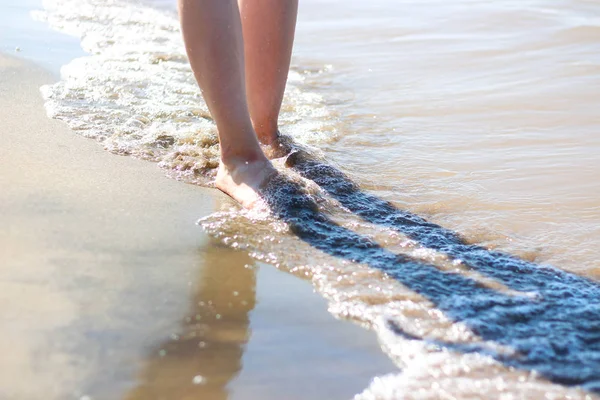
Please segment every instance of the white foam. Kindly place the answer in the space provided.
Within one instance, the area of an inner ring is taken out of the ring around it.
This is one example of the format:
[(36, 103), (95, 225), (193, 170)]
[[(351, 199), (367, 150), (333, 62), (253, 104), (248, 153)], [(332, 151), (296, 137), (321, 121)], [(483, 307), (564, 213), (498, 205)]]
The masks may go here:
[[(206, 185), (217, 162), (218, 151), (215, 127), (201, 98), (186, 58), (176, 16), (167, 13), (119, 0), (44, 0), (44, 11), (35, 14), (57, 29), (82, 37), (82, 45), (91, 55), (75, 60), (62, 69), (60, 82), (41, 88), (49, 116), (65, 121), (78, 133), (102, 142), (108, 150), (157, 161), (176, 177)], [(453, 322), (422, 297), (366, 266), (339, 260), (315, 250), (287, 233), (287, 225), (264, 214), (234, 211), (215, 214), (200, 222), (207, 231), (229, 246), (246, 249), (256, 259), (271, 263), (294, 274), (310, 277), (318, 289), (330, 302), (330, 309), (333, 314), (356, 321), (375, 330), (385, 350), (403, 369), (403, 373), (375, 378), (369, 387), (356, 399), (395, 399), (480, 398), (482, 393), (498, 398), (585, 398), (578, 389), (567, 389), (547, 382), (528, 372), (513, 370), (484, 355), (454, 352), (397, 335), (387, 326), (388, 316), (411, 335), (454, 343), (482, 343), (480, 339), (464, 326)], [(306, 74), (328, 73), (326, 68), (306, 73), (296, 70), (291, 72), (281, 119), (283, 131), (302, 144), (315, 144), (337, 135), (337, 118), (319, 94), (308, 89), (304, 82)], [(344, 215), (346, 225), (355, 230), (362, 227), (357, 220)], [(432, 253), (416, 248), (412, 255), (427, 258), (436, 257)]]
[[(207, 184), (217, 164), (218, 148), (216, 129), (194, 79), (186, 56), (177, 19), (174, 14), (119, 0), (108, 1), (92, 0), (44, 0), (44, 10), (33, 13), (35, 17), (46, 21), (54, 28), (80, 37), (82, 46), (90, 55), (73, 61), (61, 69), (61, 81), (41, 88), (49, 116), (64, 121), (79, 134), (102, 142), (107, 150), (156, 161), (175, 176), (196, 183)], [(336, 117), (326, 106), (322, 97), (303, 86), (305, 74), (292, 70), (280, 118), (281, 130), (301, 143), (313, 145), (336, 135)]]

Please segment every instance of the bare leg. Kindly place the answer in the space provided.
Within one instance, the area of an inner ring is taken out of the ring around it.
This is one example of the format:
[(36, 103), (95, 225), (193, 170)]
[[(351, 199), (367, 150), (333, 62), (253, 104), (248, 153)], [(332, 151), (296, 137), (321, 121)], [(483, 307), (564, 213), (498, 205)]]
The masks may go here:
[(273, 144), (278, 135), (278, 119), (289, 69), (298, 8), (298, 0), (239, 0), (244, 40), (245, 58), (246, 85), (248, 105), (253, 126), (258, 137), (261, 142), (268, 145)]
[(251, 122), (247, 104), (245, 88), (244, 56), (242, 32), (238, 5), (235, 0), (178, 0), (183, 36), (191, 66), (211, 113), (217, 124), (221, 149), (221, 162), (215, 182), (216, 186), (246, 207), (250, 207), (258, 198), (258, 190), (274, 172), (273, 167), (262, 152)]

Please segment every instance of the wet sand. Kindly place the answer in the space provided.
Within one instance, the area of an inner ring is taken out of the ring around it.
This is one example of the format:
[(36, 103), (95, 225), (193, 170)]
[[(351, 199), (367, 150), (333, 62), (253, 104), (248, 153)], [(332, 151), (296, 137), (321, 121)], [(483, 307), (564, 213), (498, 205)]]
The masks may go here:
[[(598, 172), (597, 103), (598, 59), (594, 39), (598, 35), (597, 6), (582, 0), (571, 0), (550, 5), (540, 0), (526, 3), (453, 1), (432, 3), (380, 1), (376, 6), (355, 0), (310, 1), (302, 2), (294, 60), (280, 122), (282, 132), (302, 144), (317, 148), (303, 161), (297, 153), (287, 172), (304, 176), (327, 192), (325, 196), (312, 185), (304, 194), (294, 190), (300, 176), (292, 175), (289, 192), (281, 184), (273, 199), (294, 197), (293, 208), (273, 202), (278, 218), (260, 217), (233, 210), (203, 217), (202, 229), (228, 247), (247, 249), (253, 258), (312, 279), (315, 288), (330, 300), (330, 313), (374, 326), (385, 349), (404, 371), (376, 379), (363, 398), (591, 398), (583, 390), (598, 393), (600, 377), (598, 255)], [(266, 283), (243, 266), (251, 261), (210, 244), (180, 268), (167, 255), (160, 260), (170, 268), (147, 269), (125, 280), (149, 282), (144, 293), (156, 290), (164, 280), (170, 292), (182, 293), (179, 304), (157, 292), (175, 317), (157, 334), (140, 333), (150, 319), (161, 322), (160, 312), (150, 311), (131, 322), (128, 318), (153, 303), (125, 283), (111, 302), (132, 309), (116, 315), (108, 305), (70, 325), (93, 327), (65, 329), (62, 338), (85, 332), (86, 340), (102, 342), (121, 356), (90, 351), (76, 340), (66, 350), (83, 354), (98, 365), (111, 365), (103, 360), (146, 360), (130, 370), (139, 380), (130, 385), (125, 371), (97, 374), (79, 386), (96, 396), (142, 398), (165, 393), (174, 396), (219, 397), (227, 386), (236, 397), (289, 397), (263, 384), (278, 379), (283, 390), (317, 398), (303, 387), (325, 388), (309, 374), (331, 376), (344, 362), (323, 364), (301, 379), (283, 365), (307, 365), (303, 357), (322, 353), (318, 350), (282, 354), (275, 344), (306, 341), (304, 328), (281, 333), (279, 319), (272, 330), (256, 329), (261, 304), (293, 309), (280, 303), (302, 297), (292, 291), (293, 280), (255, 292), (246, 288)], [(42, 87), (47, 113), (66, 122), (81, 136), (103, 138), (109, 151), (153, 160), (177, 178), (197, 183), (211, 174), (217, 152), (215, 129), (187, 63), (172, 0), (151, 0), (166, 7), (148, 7), (148, 1), (48, 0), (37, 17), (58, 31), (75, 35), (90, 55), (68, 60), (57, 83)], [(3, 40), (2, 19), (11, 21), (8, 51), (20, 45), (22, 55), (40, 62), (35, 34), (13, 35), (29, 17), (19, 2), (22, 19), (0, 16), (0, 52)], [(151, 336), (137, 357), (126, 343)], [(97, 327), (98, 314), (117, 326), (108, 333)], [(197, 279), (180, 276), (195, 261)], [(274, 295), (273, 287), (284, 293), (270, 304), (259, 295)], [(239, 266), (234, 275), (217, 276), (234, 264)], [(181, 232), (177, 229), (152, 249)], [(274, 359), (267, 358), (265, 348), (273, 349)], [(179, 270), (170, 277), (153, 274)], [(196, 359), (215, 360), (198, 366)], [(242, 352), (250, 328), (251, 340)], [(188, 356), (197, 346), (200, 356)], [(231, 380), (244, 365), (239, 379)], [(584, 385), (582, 389), (559, 385)]]
[(373, 334), (349, 322), (336, 321), (327, 311), (325, 301), (304, 281), (252, 260), (247, 254), (214, 244), (194, 222), (218, 208), (231, 206), (230, 201), (217, 192), (166, 179), (155, 164), (109, 154), (94, 142), (76, 135), (59, 122), (47, 119), (39, 93), (39, 86), (57, 79), (37, 66), (0, 55), (0, 115), (2, 138), (0, 153), (0, 337), (0, 398), (5, 399), (142, 399), (238, 399), (326, 399), (349, 398), (366, 387), (373, 376), (396, 369), (381, 352)]

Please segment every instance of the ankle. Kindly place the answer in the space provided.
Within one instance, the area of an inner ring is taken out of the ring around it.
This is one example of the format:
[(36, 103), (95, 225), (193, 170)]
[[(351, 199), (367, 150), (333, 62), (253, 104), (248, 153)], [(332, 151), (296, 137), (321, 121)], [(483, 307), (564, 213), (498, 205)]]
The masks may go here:
[(267, 158), (260, 148), (256, 151), (250, 151), (246, 150), (242, 152), (235, 153), (231, 152), (221, 152), (221, 164), (225, 167), (229, 169), (235, 168), (241, 165), (251, 163), (262, 161), (267, 161)]
[(276, 141), (279, 136), (279, 131), (277, 123), (253, 123), (253, 126), (256, 133), (258, 139), (262, 144), (267, 145), (271, 145)]

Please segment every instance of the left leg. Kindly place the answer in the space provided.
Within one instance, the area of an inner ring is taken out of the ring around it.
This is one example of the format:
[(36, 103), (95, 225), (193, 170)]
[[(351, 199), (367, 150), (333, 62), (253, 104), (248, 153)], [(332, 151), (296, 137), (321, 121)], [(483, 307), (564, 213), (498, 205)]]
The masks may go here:
[(276, 171), (264, 154), (253, 129), (247, 105), (245, 90), (243, 39), (239, 8), (236, 0), (179, 0), (179, 9), (183, 36), (190, 63), (207, 105), (216, 123), (220, 142), (221, 160), (215, 181), (215, 186), (249, 209), (260, 197), (260, 191)]
[(246, 84), (246, 94), (250, 115), (254, 129), (261, 143), (269, 145), (274, 143), (278, 133), (278, 119), (288, 74), (294, 37), (298, 6), (298, 0), (238, 0), (243, 30)]

